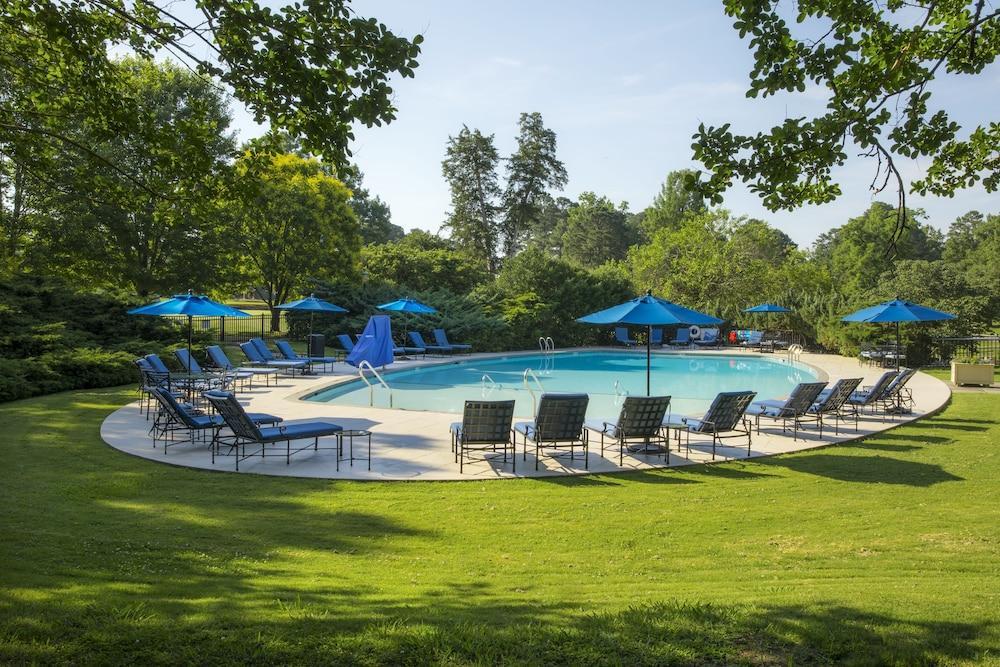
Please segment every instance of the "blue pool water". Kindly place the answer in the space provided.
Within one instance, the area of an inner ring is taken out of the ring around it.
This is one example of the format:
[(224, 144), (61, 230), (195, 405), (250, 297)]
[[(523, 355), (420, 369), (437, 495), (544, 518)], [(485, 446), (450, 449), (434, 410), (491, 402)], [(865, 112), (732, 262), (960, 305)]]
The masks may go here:
[[(533, 407), (531, 395), (523, 385), (523, 372), (532, 368), (545, 392), (584, 392), (590, 395), (588, 418), (617, 416), (624, 395), (646, 395), (645, 351), (584, 351), (557, 353), (553, 355), (524, 354), (455, 362), (388, 372), (383, 375), (391, 388), (394, 408), (456, 413), (461, 413), (465, 399), (516, 400), (516, 415), (531, 416)], [(652, 363), (652, 395), (672, 395), (671, 412), (675, 414), (698, 414), (704, 411), (718, 392), (749, 389), (758, 392), (758, 399), (785, 397), (798, 382), (816, 380), (816, 375), (809, 367), (777, 357), (767, 358), (746, 355), (686, 354), (653, 354)], [(389, 394), (379, 386), (372, 394), (365, 383), (355, 380), (317, 392), (305, 399), (338, 405), (363, 406), (389, 407)], [(536, 396), (541, 393), (534, 381), (529, 380)]]

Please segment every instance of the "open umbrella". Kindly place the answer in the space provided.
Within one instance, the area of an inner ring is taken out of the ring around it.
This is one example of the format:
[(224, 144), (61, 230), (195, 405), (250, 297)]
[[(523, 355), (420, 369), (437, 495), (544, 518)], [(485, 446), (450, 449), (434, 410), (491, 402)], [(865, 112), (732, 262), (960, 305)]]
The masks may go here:
[(765, 303), (756, 306), (744, 309), (744, 313), (784, 313), (791, 312), (791, 310), (780, 305), (769, 303)]
[(421, 314), (430, 314), (438, 312), (435, 308), (408, 297), (380, 305), (376, 307), (380, 310)]
[(651, 346), (650, 347), (651, 330), (653, 326), (686, 325), (705, 325), (720, 324), (724, 321), (714, 317), (653, 296), (650, 290), (644, 295), (613, 307), (579, 318), (575, 321), (586, 324), (603, 325), (619, 324), (643, 326), (647, 326), (647, 396), (650, 392)]
[(191, 353), (193, 332), (193, 316), (228, 317), (250, 317), (247, 313), (227, 305), (216, 302), (203, 295), (196, 295), (190, 290), (185, 294), (179, 294), (152, 304), (133, 309), (128, 311), (128, 315), (167, 316), (187, 316), (188, 324), (188, 334), (187, 347), (189, 357)]
[(344, 308), (320, 299), (313, 294), (308, 297), (276, 306), (277, 310), (291, 310), (306, 311), (310, 312), (310, 322), (309, 335), (311, 336), (313, 332), (313, 319), (316, 312), (337, 313), (345, 313), (349, 312)]
[(891, 300), (855, 312), (842, 318), (846, 322), (891, 323), (895, 323), (896, 333), (896, 369), (899, 370), (900, 346), (900, 322), (938, 321), (955, 319), (955, 315), (940, 311), (899, 299)]

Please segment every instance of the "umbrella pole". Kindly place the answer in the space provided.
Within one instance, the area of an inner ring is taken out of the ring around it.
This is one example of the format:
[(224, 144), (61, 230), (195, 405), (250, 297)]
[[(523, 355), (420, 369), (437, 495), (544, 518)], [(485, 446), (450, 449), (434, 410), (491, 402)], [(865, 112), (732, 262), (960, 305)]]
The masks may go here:
[(900, 324), (898, 321), (895, 323), (896, 329), (896, 352), (895, 356), (896, 362), (896, 371), (898, 372), (900, 368)]
[(310, 312), (310, 319), (309, 338), (307, 338), (307, 341), (311, 340), (312, 334), (313, 334), (314, 314), (311, 310)]
[[(192, 315), (187, 315), (188, 323), (188, 328), (187, 349), (189, 361), (191, 358), (192, 352), (193, 325), (193, 319)], [(190, 361), (189, 362), (189, 369), (190, 367)]]
[(651, 396), (650, 383), (651, 354), (651, 325), (647, 325), (647, 396)]

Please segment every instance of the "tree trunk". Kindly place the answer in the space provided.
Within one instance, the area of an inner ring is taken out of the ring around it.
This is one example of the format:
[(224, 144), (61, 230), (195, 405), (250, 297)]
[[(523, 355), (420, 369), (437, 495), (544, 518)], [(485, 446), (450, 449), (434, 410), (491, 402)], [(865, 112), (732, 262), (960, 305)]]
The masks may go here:
[(270, 330), (273, 332), (277, 332), (280, 331), (280, 319), (281, 311), (278, 310), (272, 307), (270, 310), (271, 318)]

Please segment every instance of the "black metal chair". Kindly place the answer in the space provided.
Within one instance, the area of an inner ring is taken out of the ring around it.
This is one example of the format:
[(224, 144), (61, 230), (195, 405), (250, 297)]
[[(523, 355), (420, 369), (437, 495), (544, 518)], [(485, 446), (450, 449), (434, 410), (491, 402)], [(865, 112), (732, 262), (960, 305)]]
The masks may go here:
[(452, 449), (460, 466), (460, 473), (464, 471), (464, 463), (469, 452), (477, 451), (488, 452), (497, 452), (498, 445), (502, 447), (503, 459), (506, 465), (509, 450), (512, 464), (512, 472), (516, 472), (516, 449), (512, 429), (515, 401), (482, 401), (466, 400), (464, 406), (462, 421), (451, 424)]
[(666, 429), (674, 429), (680, 446), (681, 433), (687, 433), (687, 451), (690, 452), (690, 433), (712, 435), (712, 459), (715, 460), (717, 447), (724, 439), (747, 437), (747, 456), (751, 451), (752, 438), (750, 421), (745, 416), (746, 410), (757, 394), (752, 391), (719, 392), (703, 418), (683, 417), (672, 417), (662, 424)]
[(854, 408), (859, 413), (863, 408), (868, 407), (874, 415), (877, 408), (878, 402), (888, 390), (890, 385), (899, 373), (894, 370), (884, 372), (874, 385), (857, 390), (851, 394), (846, 403)]
[(576, 448), (582, 448), (585, 468), (589, 468), (589, 452), (587, 432), (583, 427), (590, 396), (583, 394), (556, 394), (548, 393), (541, 396), (535, 421), (515, 423), (514, 430), (522, 434), (525, 460), (528, 440), (534, 442), (536, 452), (535, 469), (538, 470), (540, 457), (544, 449), (555, 450), (568, 449), (570, 460), (576, 459)]
[(604, 455), (606, 438), (619, 446), (619, 465), (623, 465), (623, 458), (626, 448), (634, 452), (666, 452), (669, 458), (669, 437), (663, 435), (662, 424), (671, 400), (671, 396), (655, 397), (630, 397), (625, 397), (618, 419), (614, 421), (589, 421), (584, 423), (586, 428), (599, 434), (601, 439), (601, 454)]
[[(213, 460), (221, 438), (220, 431), (227, 425), (220, 415), (208, 415), (185, 404), (180, 403), (169, 390), (162, 387), (152, 387), (149, 392), (159, 407), (149, 432), (153, 439), (154, 449), (158, 440), (162, 438), (165, 455), (170, 445), (182, 442), (194, 442), (196, 433), (204, 434), (210, 431), (212, 436), (209, 445), (212, 452)], [(281, 422), (282, 418), (262, 413), (248, 413), (247, 418), (256, 425), (275, 424)], [(183, 431), (187, 431), (187, 437), (181, 440), (176, 440), (173, 435)]]
[(754, 416), (757, 433), (760, 433), (760, 417), (768, 418), (776, 422), (780, 421), (783, 435), (785, 433), (789, 422), (791, 422), (793, 431), (793, 440), (797, 440), (798, 428), (803, 418), (828, 383), (824, 382), (812, 382), (808, 383), (799, 383), (794, 389), (789, 397), (785, 401), (769, 400), (755, 402), (749, 407), (748, 414)]
[(908, 368), (902, 368), (899, 373), (886, 387), (883, 393), (875, 399), (876, 410), (881, 410), (883, 415), (890, 414), (900, 414), (911, 411), (914, 403), (911, 391), (905, 386), (916, 373), (916, 369)]
[[(255, 423), (232, 393), (219, 391), (208, 391), (203, 395), (217, 411), (234, 434), (234, 438), (230, 446), (236, 461), (236, 470), (239, 470), (239, 462), (259, 453), (263, 459), (266, 455), (267, 445), (286, 442), (286, 464), (290, 463), (290, 455), (311, 448), (315, 451), (319, 449), (319, 438), (327, 436), (337, 436), (337, 469), (339, 469), (341, 447), (340, 434), (344, 431), (340, 425), (320, 420), (299, 422), (292, 424), (261, 428)], [(292, 450), (290, 444), (294, 440), (313, 440), (312, 444)], [(246, 454), (247, 444), (260, 446), (259, 450)], [(216, 438), (216, 449), (221, 443)]]
[(820, 440), (822, 436), (826, 418), (831, 416), (834, 420), (835, 434), (839, 435), (839, 424), (846, 417), (853, 416), (855, 423), (855, 430), (858, 431), (858, 411), (852, 406), (848, 405), (847, 401), (860, 383), (863, 378), (849, 378), (839, 380), (831, 387), (823, 391), (801, 419), (805, 421), (812, 420), (818, 423)]

